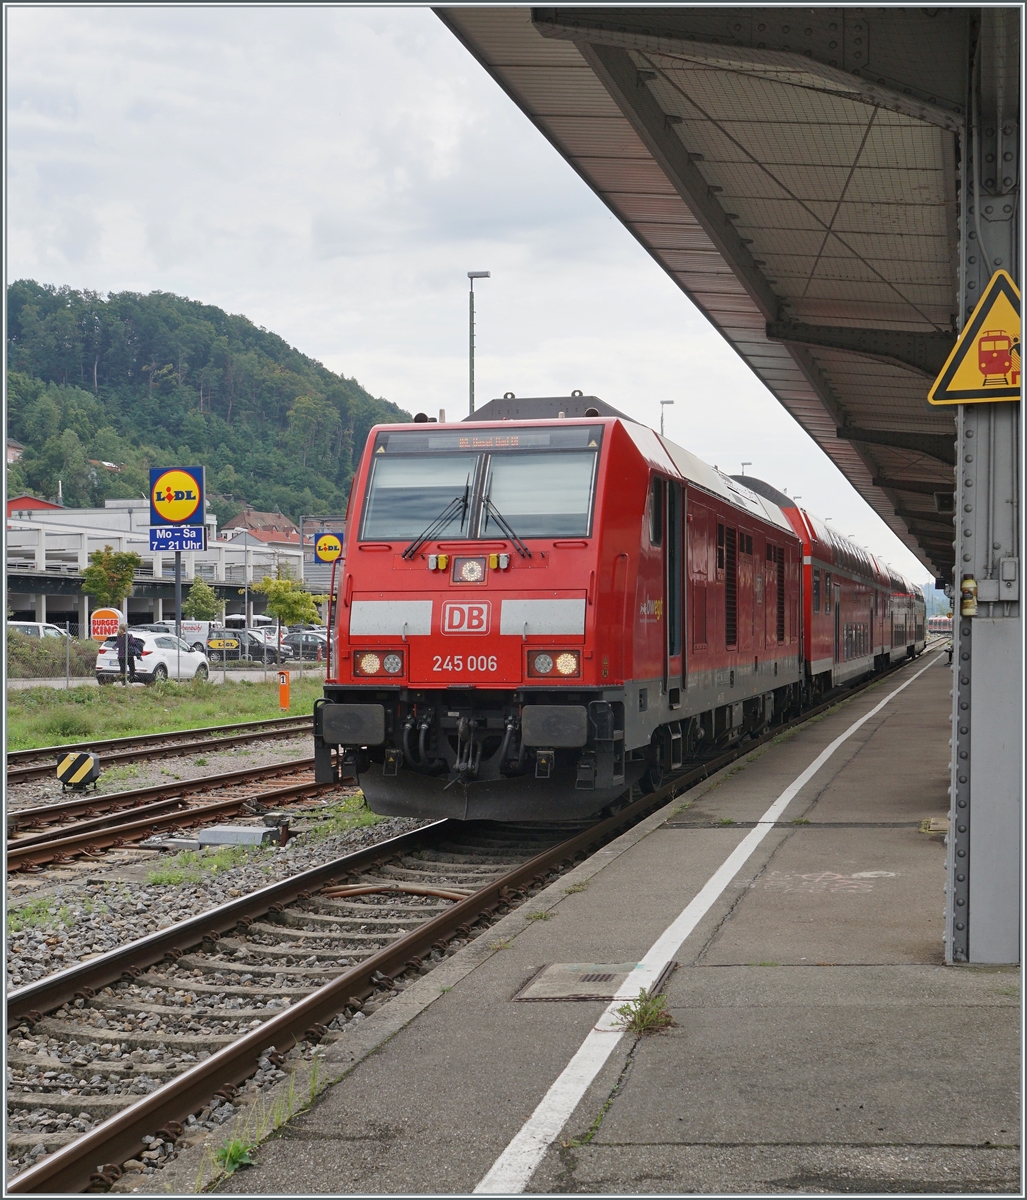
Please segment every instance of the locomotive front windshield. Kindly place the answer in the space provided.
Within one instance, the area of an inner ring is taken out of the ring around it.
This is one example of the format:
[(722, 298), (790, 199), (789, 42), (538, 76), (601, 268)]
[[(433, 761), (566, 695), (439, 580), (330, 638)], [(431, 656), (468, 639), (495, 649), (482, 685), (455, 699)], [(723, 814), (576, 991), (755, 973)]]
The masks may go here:
[(597, 462), (602, 436), (602, 426), (573, 426), (550, 429), (537, 429), (378, 433), (360, 533), (362, 539), (415, 539), (442, 516), (445, 521), (431, 536), (447, 540), (505, 537), (502, 520), (520, 537), (577, 537), (590, 536)]

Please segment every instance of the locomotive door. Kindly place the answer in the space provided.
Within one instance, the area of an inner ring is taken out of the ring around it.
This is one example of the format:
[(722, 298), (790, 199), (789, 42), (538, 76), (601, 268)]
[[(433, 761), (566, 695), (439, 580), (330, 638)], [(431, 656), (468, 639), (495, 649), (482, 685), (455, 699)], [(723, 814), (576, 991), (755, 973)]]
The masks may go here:
[[(666, 572), (665, 669), (664, 689), (674, 688), (683, 675), (682, 600), (683, 490), (676, 481), (667, 481), (665, 486), (666, 500), (665, 568)], [(678, 704), (681, 692), (678, 688)]]
[(687, 529), (687, 576), (689, 587), (688, 606), (689, 623), (687, 634), (691, 650), (690, 661), (691, 665), (705, 662), (709, 644), (709, 603), (708, 586), (711, 575), (710, 559), (711, 553), (710, 536), (714, 528), (709, 510), (701, 505), (693, 503), (689, 505)]
[(841, 632), (841, 589), (840, 585), (835, 585), (833, 598), (834, 608), (834, 660), (837, 664), (842, 661)]

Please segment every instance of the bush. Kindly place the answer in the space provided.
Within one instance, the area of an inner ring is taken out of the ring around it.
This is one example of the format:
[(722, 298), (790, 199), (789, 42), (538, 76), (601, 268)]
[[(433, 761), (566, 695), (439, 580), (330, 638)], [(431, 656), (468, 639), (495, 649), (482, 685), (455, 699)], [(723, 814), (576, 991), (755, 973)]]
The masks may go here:
[[(64, 678), (66, 669), (66, 650), (65, 639), (55, 637), (35, 638), (8, 628), (7, 635), (7, 675), (13, 679), (49, 679)], [(98, 647), (98, 643), (90, 639), (71, 639), (70, 672), (72, 677), (83, 678), (94, 676)]]

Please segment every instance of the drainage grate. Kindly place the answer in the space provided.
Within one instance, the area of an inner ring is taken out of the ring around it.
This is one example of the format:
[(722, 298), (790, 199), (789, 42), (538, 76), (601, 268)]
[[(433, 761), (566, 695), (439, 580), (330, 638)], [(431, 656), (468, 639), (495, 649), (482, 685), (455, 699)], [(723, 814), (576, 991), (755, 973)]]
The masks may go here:
[[(518, 1001), (561, 1001), (612, 1000), (629, 981), (631, 974), (645, 965), (637, 963), (603, 964), (586, 963), (549, 964), (540, 968), (512, 998)], [(654, 990), (658, 992), (675, 964), (671, 963), (658, 982)], [(639, 988), (635, 988), (631, 994), (636, 995)]]

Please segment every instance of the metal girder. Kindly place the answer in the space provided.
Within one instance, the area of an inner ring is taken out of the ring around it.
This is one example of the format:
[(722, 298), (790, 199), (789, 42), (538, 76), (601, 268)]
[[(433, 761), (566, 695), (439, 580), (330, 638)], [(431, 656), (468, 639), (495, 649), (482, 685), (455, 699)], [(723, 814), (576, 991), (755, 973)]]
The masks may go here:
[(947, 540), (950, 546), (953, 538), (953, 519), (951, 515), (947, 516), (940, 514), (925, 512), (897, 507), (894, 512), (908, 525), (912, 522), (922, 524), (937, 532), (948, 530)]
[(808, 346), (817, 346), (854, 352), (891, 363), (934, 379), (941, 370), (956, 341), (955, 335), (936, 332), (919, 332), (812, 325), (789, 321), (767, 322), (766, 335), (771, 340)]
[(927, 455), (949, 465), (955, 465), (954, 439), (950, 435), (911, 433), (903, 431), (866, 429), (852, 426), (841, 426), (836, 429), (836, 436), (849, 441), (902, 449)]
[(755, 262), (754, 258), (692, 159), (686, 147), (645, 84), (645, 80), (627, 50), (601, 45), (582, 43), (578, 48), (630, 122), (668, 179), (679, 193), (703, 229), (766, 319), (776, 319), (782, 300), (774, 292)]
[(968, 8), (676, 8), (532, 8), (532, 22), (542, 36), (673, 54), (728, 69), (763, 72), (807, 88), (844, 95), (956, 131), (961, 128), (965, 107), (972, 16), (979, 10)]
[(954, 480), (949, 484), (917, 480), (904, 480), (879, 477), (872, 480), (873, 485), (882, 489), (929, 495), (942, 495), (954, 493), (955, 487)]
[[(1019, 401), (961, 405), (957, 411), (958, 469), (956, 503), (956, 554), (950, 830), (948, 834), (945, 936), (947, 962), (1000, 963), (1020, 960), (1023, 699), (1021, 583), (1022, 463)], [(979, 11), (979, 31), (968, 92), (969, 121), (961, 139), (960, 206), (960, 327), (966, 322), (996, 268), (1005, 268), (1022, 288), (1020, 233), (1020, 9), (983, 7)], [(960, 583), (973, 579), (978, 601), (961, 613)]]

